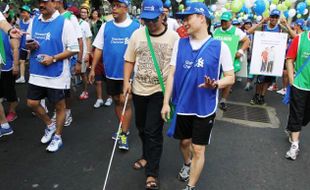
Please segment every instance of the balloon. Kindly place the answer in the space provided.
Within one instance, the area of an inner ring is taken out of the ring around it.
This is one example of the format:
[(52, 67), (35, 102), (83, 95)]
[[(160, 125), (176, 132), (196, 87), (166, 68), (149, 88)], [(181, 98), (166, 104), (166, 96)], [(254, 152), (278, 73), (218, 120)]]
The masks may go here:
[(303, 13), (307, 6), (308, 5), (304, 2), (299, 2), (296, 7), (297, 12), (301, 14)]
[(227, 2), (229, 3), (226, 3), (224, 7), (227, 9), (231, 9), (231, 3)]
[(187, 5), (188, 7), (191, 2), (191, 0), (186, 0), (185, 3), (186, 7)]
[(172, 1), (169, 0), (165, 1), (164, 5), (166, 6), (164, 7), (171, 7), (171, 2)]
[(297, 18), (301, 18), (302, 15), (301, 14), (297, 14), (296, 18), (297, 16)]
[[(244, 3), (246, 8), (250, 8), (253, 7), (254, 4), (252, 0), (245, 0), (245, 2)], [(309, 0), (309, 1), (310, 1), (310, 0)]]
[(210, 6), (210, 10), (213, 12), (215, 12), (217, 8), (215, 4), (213, 4)]
[(269, 0), (264, 0), (266, 8), (267, 9), (269, 9), (270, 5), (270, 4)]
[(273, 2), (271, 3), (277, 5), (279, 2), (279, 0), (274, 0), (270, 1)]
[(283, 12), (283, 14), (285, 17), (286, 18), (290, 17), (289, 16), (289, 10), (288, 12), (287, 10)]
[(181, 3), (183, 1), (181, 0), (176, 0), (177, 3)]
[(271, 11), (277, 8), (278, 7), (274, 4), (271, 4), (269, 8), (270, 10)]
[(305, 9), (303, 13), (303, 15), (309, 14), (307, 13), (309, 12), (308, 9)]
[(306, 0), (305, 2), (309, 7), (310, 5), (310, 0)]
[(256, 16), (256, 20), (257, 22), (261, 21), (263, 17), (259, 15), (260, 16)]
[(227, 2), (227, 0), (218, 0), (218, 3), (221, 5), (225, 5)]
[(178, 11), (183, 11), (184, 9), (184, 5), (182, 4), (180, 4), (178, 8), (180, 10)]
[(285, 0), (285, 2), (284, 2), (286, 6), (287, 7), (291, 7), (292, 3), (292, 1), (290, 0)]
[(248, 15), (244, 15), (243, 18), (243, 20), (246, 20), (250, 17)]
[(284, 2), (280, 5), (282, 5), (282, 10), (280, 11), (284, 11), (288, 10), (288, 8), (285, 4)]
[(239, 0), (234, 0), (231, 5), (231, 9), (233, 13), (236, 13), (240, 11), (242, 7), (242, 2)]
[(266, 9), (263, 14), (263, 17), (269, 17), (269, 13), (270, 14), (268, 9)]
[(294, 9), (290, 9), (288, 12), (289, 17), (291, 18), (295, 16), (296, 14), (296, 10)]
[(227, 9), (223, 7), (222, 9), (221, 7), (221, 11), (222, 13), (227, 11)]
[(265, 11), (266, 7), (264, 0), (256, 0), (254, 5), (254, 9), (253, 9), (256, 14), (259, 15), (260, 15)]

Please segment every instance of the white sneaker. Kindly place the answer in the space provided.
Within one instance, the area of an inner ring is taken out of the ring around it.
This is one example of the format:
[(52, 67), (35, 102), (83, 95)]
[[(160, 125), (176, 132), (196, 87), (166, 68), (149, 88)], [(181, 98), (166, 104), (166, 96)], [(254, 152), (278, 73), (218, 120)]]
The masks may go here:
[(66, 114), (64, 126), (66, 127), (70, 126), (73, 120), (71, 112), (70, 113), (66, 112)]
[(299, 153), (299, 148), (295, 145), (292, 144), (289, 150), (289, 152), (288, 150), (285, 156), (287, 159), (296, 160), (297, 157)]
[(63, 144), (62, 141), (61, 137), (58, 137), (54, 136), (52, 140), (46, 149), (47, 151), (51, 152), (55, 152), (59, 150), (59, 148), (61, 148)]
[(104, 105), (104, 103), (102, 99), (97, 99), (95, 105), (94, 103), (94, 108), (98, 108)]
[(189, 180), (190, 172), (190, 166), (186, 166), (184, 163), (178, 175), (178, 178), (179, 180), (184, 182)]
[(45, 133), (43, 137), (41, 139), (41, 143), (45, 144), (49, 142), (52, 138), (52, 137), (56, 130), (56, 126), (55, 125), (52, 127), (48, 127), (45, 129)]
[(281, 95), (285, 95), (286, 93), (286, 88), (282, 88), (282, 89), (277, 91), (277, 93)]
[(24, 77), (20, 77), (14, 82), (19, 83), (25, 83), (26, 82)]
[(108, 98), (104, 104), (104, 105), (108, 107), (112, 105), (113, 101), (112, 98)]

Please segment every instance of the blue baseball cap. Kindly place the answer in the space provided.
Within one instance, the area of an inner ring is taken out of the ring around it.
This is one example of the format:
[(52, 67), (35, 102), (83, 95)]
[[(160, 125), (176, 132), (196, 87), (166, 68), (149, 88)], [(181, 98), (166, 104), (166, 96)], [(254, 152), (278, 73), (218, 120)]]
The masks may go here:
[(183, 19), (186, 15), (199, 14), (203, 15), (209, 18), (211, 17), (209, 16), (211, 16), (209, 11), (207, 7), (204, 3), (200, 2), (193, 2), (189, 4), (186, 9), (182, 12), (178, 12), (176, 15), (178, 18)]
[(300, 26), (302, 28), (305, 24), (305, 20), (303, 19), (297, 19), (295, 22), (295, 24)]
[(240, 25), (241, 24), (239, 20), (238, 19), (234, 19), (232, 22), (232, 25)]
[(142, 11), (140, 17), (142, 19), (154, 19), (160, 16), (163, 12), (163, 4), (161, 0), (144, 0), (142, 3)]
[(129, 0), (109, 0), (110, 3), (114, 1), (115, 1), (125, 4), (127, 6), (129, 6), (130, 2)]
[(273, 9), (270, 14), (270, 16), (278, 16), (279, 17), (281, 13), (279, 10), (275, 9)]

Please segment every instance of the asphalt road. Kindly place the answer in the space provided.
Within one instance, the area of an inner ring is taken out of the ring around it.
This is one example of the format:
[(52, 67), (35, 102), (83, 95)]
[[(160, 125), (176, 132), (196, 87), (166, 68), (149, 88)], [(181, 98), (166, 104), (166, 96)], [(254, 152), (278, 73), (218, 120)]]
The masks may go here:
[[(21, 99), (18, 109), (18, 119), (10, 124), (14, 127), (14, 135), (0, 138), (0, 190), (25, 190), (38, 189), (47, 190), (51, 189), (68, 190), (102, 190), (107, 168), (113, 145), (111, 135), (116, 131), (118, 124), (112, 107), (104, 107), (97, 109), (92, 108), (95, 101), (94, 90), (92, 87), (90, 100), (82, 101), (77, 100), (78, 94), (74, 94), (73, 113), (73, 124), (64, 130), (63, 139), (64, 145), (62, 149), (56, 153), (47, 153), (44, 145), (40, 144), (40, 139), (43, 134), (44, 126), (40, 120), (32, 116), (30, 110), (25, 103), (27, 85), (17, 85), (18, 95)], [(197, 188), (201, 190), (310, 190), (309, 182), (310, 170), (310, 129), (308, 125), (302, 132), (301, 153), (296, 161), (285, 160), (284, 155), (290, 145), (283, 131), (287, 121), (288, 108), (281, 104), (280, 96), (273, 92), (267, 95), (266, 99), (267, 105), (275, 108), (282, 127), (276, 129), (266, 128), (256, 128), (219, 121), (215, 123), (211, 142), (206, 153), (206, 163)], [(130, 150), (126, 152), (116, 151), (107, 187), (108, 190), (143, 190), (145, 180), (144, 171), (136, 171), (132, 169), (132, 164), (141, 155), (141, 144), (133, 123), (129, 139)], [(186, 184), (178, 181), (176, 177), (182, 163), (177, 141), (165, 136), (164, 152), (161, 160), (160, 177), (160, 185), (162, 190), (181, 190)], [(237, 83), (229, 100), (239, 102), (249, 102), (254, 91), (246, 92), (242, 90), (244, 83)]]

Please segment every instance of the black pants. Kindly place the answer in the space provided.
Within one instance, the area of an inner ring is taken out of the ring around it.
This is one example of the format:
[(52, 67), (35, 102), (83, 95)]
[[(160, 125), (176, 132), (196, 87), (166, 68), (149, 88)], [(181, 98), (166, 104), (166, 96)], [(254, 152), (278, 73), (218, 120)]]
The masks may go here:
[(303, 125), (304, 126), (305, 126), (309, 123), (310, 119), (310, 91), (306, 91), (298, 89), (293, 86), (291, 87), (290, 102), (290, 109), (288, 123), (287, 129), (292, 132), (297, 132), (301, 131)]
[(133, 101), (135, 109), (135, 116), (136, 126), (139, 132), (139, 136), (140, 136), (142, 143), (143, 158), (147, 161), (146, 170), (145, 169), (146, 176), (158, 177), (159, 167), (163, 146), (163, 136), (162, 131), (164, 122), (161, 117), (161, 111), (163, 103), (163, 96), (162, 92), (158, 92), (149, 96), (145, 96), (133, 95)]
[(8, 102), (14, 102), (18, 100), (15, 87), (15, 77), (12, 72), (13, 71), (3, 71), (1, 72), (0, 83), (0, 98), (6, 98)]

